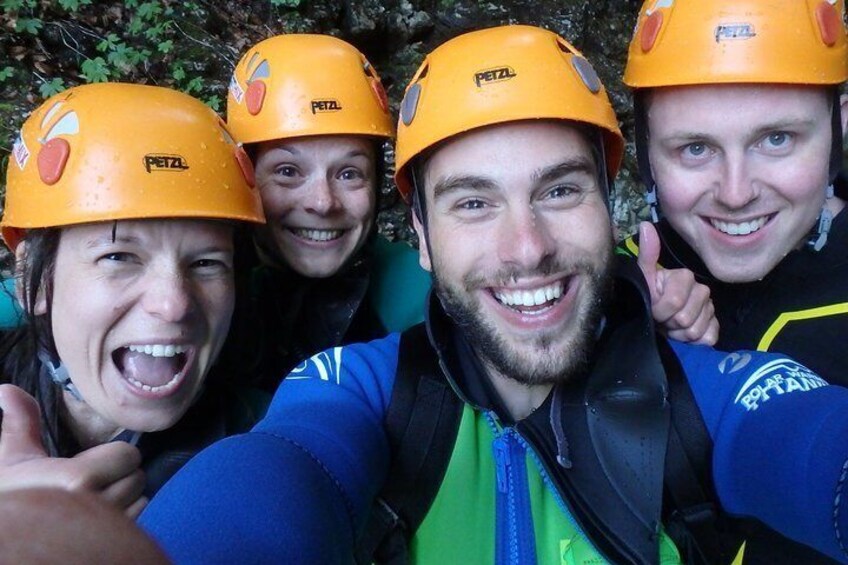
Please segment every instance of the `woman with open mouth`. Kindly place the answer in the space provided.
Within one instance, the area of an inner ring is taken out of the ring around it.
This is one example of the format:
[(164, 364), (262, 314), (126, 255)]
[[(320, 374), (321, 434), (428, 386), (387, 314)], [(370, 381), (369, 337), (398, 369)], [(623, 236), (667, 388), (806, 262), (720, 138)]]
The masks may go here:
[(265, 221), (250, 161), (211, 109), (189, 96), (166, 88), (112, 83), (74, 87), (47, 100), (24, 123), (9, 165), (2, 229), (3, 240), (15, 254), (17, 290), (27, 323), (5, 336), (0, 354), (0, 381), (12, 384), (0, 386), (3, 426), (0, 438), (0, 491), (23, 486), (58, 486), (96, 491), (132, 514), (197, 450), (227, 434), (243, 430), (254, 421), (247, 404), (222, 381), (206, 377), (225, 340), (235, 304), (234, 253), (236, 235), (243, 225)]
[(227, 122), (237, 140), (245, 144), (255, 166), (257, 182), (268, 222), (255, 230), (254, 265), (249, 286), (248, 308), (238, 308), (231, 340), (224, 356), (234, 371), (272, 391), (290, 369), (317, 352), (338, 345), (373, 339), (420, 322), (430, 277), (418, 266), (418, 253), (403, 242), (392, 244), (376, 234), (375, 220), (378, 192), (384, 176), (384, 145), (395, 135), (385, 91), (373, 66), (354, 46), (328, 35), (290, 34), (268, 38), (249, 49), (236, 67), (228, 91)]

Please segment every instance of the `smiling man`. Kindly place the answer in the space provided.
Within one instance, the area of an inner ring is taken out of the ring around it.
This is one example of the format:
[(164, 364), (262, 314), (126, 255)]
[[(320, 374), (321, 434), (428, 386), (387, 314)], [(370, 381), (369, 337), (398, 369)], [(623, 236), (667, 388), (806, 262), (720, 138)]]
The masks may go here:
[[(435, 280), (426, 323), (378, 341), (336, 348), (315, 356), (285, 379), (266, 417), (251, 433), (218, 444), (198, 457), (153, 500), (141, 520), (176, 562), (363, 562), (480, 563), (679, 563), (697, 558), (683, 531), (664, 530), (676, 508), (663, 502), (666, 468), (674, 471), (681, 453), (676, 426), (688, 394), (716, 446), (707, 457), (720, 503), (729, 512), (753, 516), (834, 556), (844, 558), (839, 541), (848, 527), (837, 495), (848, 450), (848, 391), (831, 386), (791, 359), (765, 354), (730, 354), (669, 341), (654, 334), (647, 286), (634, 260), (614, 257), (608, 205), (610, 182), (620, 163), (623, 141), (603, 86), (589, 63), (569, 44), (551, 32), (529, 26), (508, 26), (461, 35), (430, 53), (408, 87), (400, 115), (396, 181), (403, 196), (413, 202), (422, 263)], [(774, 423), (790, 424), (790, 435)]]
[[(709, 286), (721, 329), (716, 347), (723, 349), (752, 349), (788, 353), (833, 383), (846, 385), (847, 349), (833, 346), (829, 338), (848, 332), (848, 217), (843, 211), (846, 202), (833, 191), (842, 160), (842, 135), (848, 115), (846, 98), (838, 88), (848, 77), (848, 47), (843, 0), (779, 2), (752, 0), (649, 0), (644, 4), (631, 45), (624, 81), (635, 89), (637, 142), (641, 173), (661, 218), (656, 227), (663, 243), (659, 261), (664, 268), (691, 268), (698, 281)], [(810, 563), (814, 556), (773, 539), (759, 540), (759, 534), (748, 543), (747, 556), (768, 563)], [(625, 244), (634, 255), (639, 252), (635, 239)]]

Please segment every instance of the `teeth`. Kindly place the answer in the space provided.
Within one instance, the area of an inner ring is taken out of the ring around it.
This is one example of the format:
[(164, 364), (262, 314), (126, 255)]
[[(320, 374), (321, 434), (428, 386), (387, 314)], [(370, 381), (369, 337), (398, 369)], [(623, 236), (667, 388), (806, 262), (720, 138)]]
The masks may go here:
[(563, 289), (563, 283), (559, 281), (550, 285), (538, 288), (532, 291), (526, 290), (518, 290), (510, 291), (502, 290), (494, 293), (496, 299), (500, 302), (508, 306), (523, 306), (528, 307), (535, 306), (539, 306), (556, 299), (562, 295)]
[(142, 353), (156, 357), (173, 357), (178, 354), (184, 353), (188, 348), (187, 346), (179, 345), (166, 345), (155, 344), (151, 345), (132, 345), (128, 346), (128, 350), (135, 352)]
[(763, 227), (768, 220), (767, 216), (764, 216), (751, 221), (738, 223), (726, 222), (714, 219), (710, 219), (710, 222), (713, 227), (718, 230), (729, 235), (747, 235), (757, 231)]
[(316, 241), (329, 241), (337, 239), (343, 234), (343, 230), (331, 230), (309, 229), (292, 229), (292, 232), (299, 237)]
[(174, 388), (178, 382), (179, 374), (175, 374), (169, 382), (158, 386), (151, 386), (143, 383), (131, 377), (127, 377), (127, 381), (136, 387), (149, 392), (155, 392), (166, 391)]

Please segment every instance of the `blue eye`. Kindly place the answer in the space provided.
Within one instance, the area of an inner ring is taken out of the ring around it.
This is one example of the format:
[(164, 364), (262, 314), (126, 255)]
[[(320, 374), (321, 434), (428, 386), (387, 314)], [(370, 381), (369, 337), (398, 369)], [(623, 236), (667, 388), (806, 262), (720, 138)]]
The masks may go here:
[(706, 153), (707, 149), (706, 145), (702, 143), (694, 143), (687, 145), (683, 151), (694, 157), (699, 157)]
[(546, 195), (550, 198), (566, 198), (574, 195), (579, 193), (579, 190), (573, 187), (569, 186), (557, 186), (550, 190)]
[(775, 132), (770, 134), (764, 139), (764, 143), (770, 148), (778, 148), (782, 147), (786, 145), (792, 140), (792, 136), (787, 132)]

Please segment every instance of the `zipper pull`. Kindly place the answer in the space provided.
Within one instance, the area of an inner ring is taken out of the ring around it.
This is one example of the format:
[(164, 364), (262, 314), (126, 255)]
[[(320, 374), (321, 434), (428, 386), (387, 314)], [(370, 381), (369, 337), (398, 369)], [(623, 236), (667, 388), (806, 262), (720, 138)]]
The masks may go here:
[(496, 466), (496, 473), (497, 487), (500, 493), (504, 493), (508, 492), (508, 468), (511, 463), (510, 458), (509, 446), (503, 436), (496, 438), (493, 442), (493, 448)]

